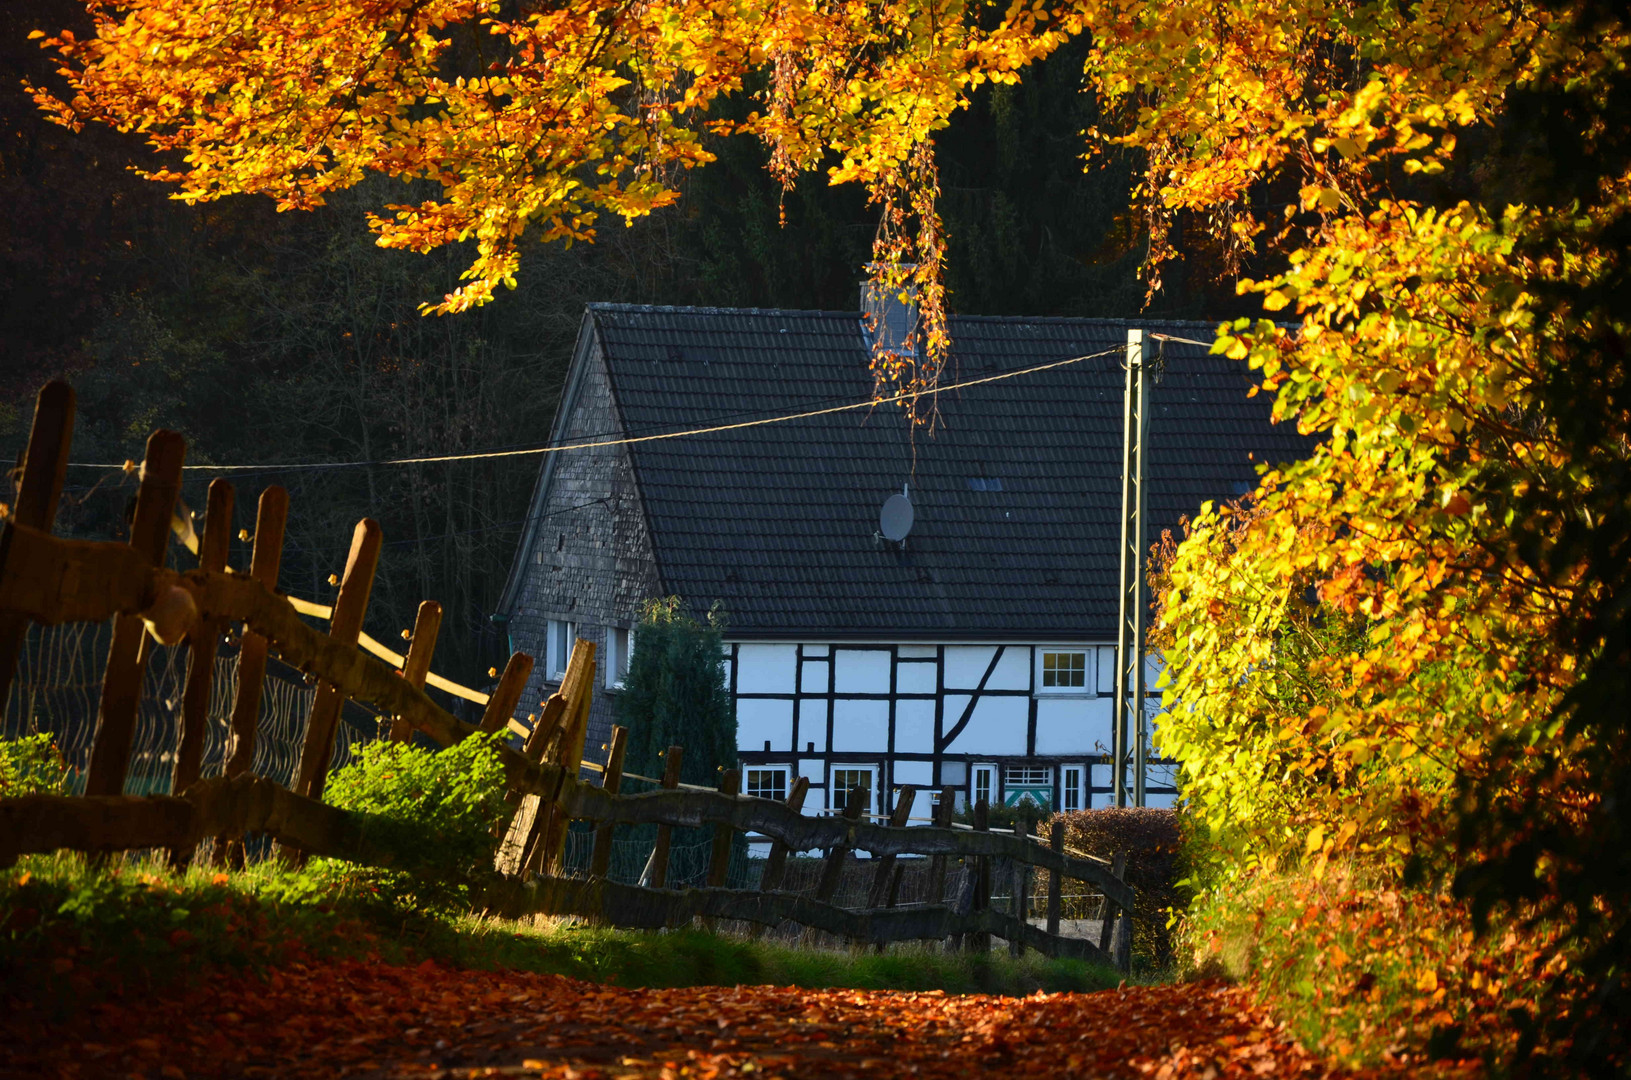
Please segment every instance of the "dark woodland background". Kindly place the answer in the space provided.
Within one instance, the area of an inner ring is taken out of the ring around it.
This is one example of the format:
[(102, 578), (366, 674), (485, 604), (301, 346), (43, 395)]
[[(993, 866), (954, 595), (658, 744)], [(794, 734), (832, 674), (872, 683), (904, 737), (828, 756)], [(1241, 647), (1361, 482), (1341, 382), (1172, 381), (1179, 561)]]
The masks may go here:
[[(0, 7), (0, 451), (10, 463), (25, 444), (34, 392), (48, 377), (67, 376), (80, 395), (74, 461), (139, 461), (146, 434), (163, 426), (186, 435), (191, 463), (265, 463), (266, 469), (235, 474), (239, 526), (250, 527), (257, 493), (270, 482), (288, 486), (292, 501), (282, 586), (306, 598), (328, 599), (357, 518), (376, 517), (387, 539), (367, 628), (384, 641), (409, 625), (420, 599), (440, 599), (446, 611), (435, 669), (476, 686), (509, 650), (489, 618), (510, 563), (540, 459), (531, 457), (443, 465), (289, 470), (279, 464), (367, 460), (541, 444), (545, 440), (584, 305), (593, 301), (854, 310), (877, 219), (862, 192), (812, 176), (786, 198), (786, 227), (778, 227), (779, 190), (764, 169), (764, 149), (750, 139), (721, 142), (719, 162), (688, 177), (681, 203), (627, 229), (614, 219), (593, 246), (535, 246), (524, 261), (517, 288), (476, 313), (422, 318), (416, 306), (450, 291), (468, 260), (463, 249), (423, 256), (379, 249), (364, 224), (365, 209), (403, 198), (383, 179), (337, 197), (322, 212), (275, 214), (270, 199), (247, 196), (190, 208), (128, 170), (150, 156), (137, 139), (99, 128), (75, 134), (44, 121), (20, 86), (22, 76), (51, 86), (54, 64), (26, 36), (31, 29), (89, 31), (83, 5), (70, 0), (34, 0)], [(1146, 246), (1129, 206), (1129, 163), (1103, 158), (1084, 170), (1082, 131), (1097, 122), (1093, 98), (1081, 93), (1081, 49), (1054, 57), (1018, 87), (986, 87), (939, 141), (944, 218), (950, 235), (949, 298), (954, 313), (1125, 317), (1140, 313), (1215, 320), (1252, 312), (1203, 256), (1166, 270), (1164, 290), (1147, 306), (1137, 268)], [(71, 469), (59, 530), (95, 537), (118, 536), (135, 482), (114, 470)], [(191, 472), (183, 499), (201, 512), (208, 476)]]

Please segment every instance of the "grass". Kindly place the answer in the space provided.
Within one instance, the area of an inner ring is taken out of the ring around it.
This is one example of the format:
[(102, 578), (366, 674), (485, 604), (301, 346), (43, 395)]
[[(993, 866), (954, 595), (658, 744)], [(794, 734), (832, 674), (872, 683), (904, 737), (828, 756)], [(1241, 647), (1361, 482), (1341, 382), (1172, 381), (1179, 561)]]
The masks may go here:
[(292, 961), (367, 956), (405, 965), (430, 959), (456, 967), (544, 972), (630, 987), (757, 984), (1011, 994), (1113, 988), (1122, 979), (1116, 971), (1075, 961), (942, 952), (937, 947), (901, 943), (884, 952), (806, 948), (694, 930), (648, 932), (616, 930), (560, 920), (507, 921), (460, 913), (414, 910), (336, 887), (317, 873), (292, 874), (265, 862), (229, 876), (198, 867), (176, 875), (157, 860), (114, 861), (100, 866), (80, 855), (29, 856), (0, 874), (0, 987), (55, 1012), (71, 1012), (112, 993), (157, 991), (218, 971), (262, 972)]

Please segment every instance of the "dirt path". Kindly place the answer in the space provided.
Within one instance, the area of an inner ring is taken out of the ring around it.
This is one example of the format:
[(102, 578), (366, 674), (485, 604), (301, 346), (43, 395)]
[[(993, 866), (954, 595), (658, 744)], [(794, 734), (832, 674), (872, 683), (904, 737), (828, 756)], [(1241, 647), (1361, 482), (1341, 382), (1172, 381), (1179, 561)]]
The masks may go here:
[(581, 1078), (847, 1077), (1096, 1077), (1159, 1080), (1338, 1075), (1293, 1044), (1277, 1026), (1248, 1007), (1238, 989), (1200, 984), (1014, 998), (875, 991), (815, 991), (761, 987), (628, 990), (542, 975), (451, 970), (429, 963), (405, 968), (364, 961), (283, 967), (267, 979), (222, 976), (184, 993), (148, 999), (128, 995), (60, 1028), (22, 1010), (0, 1018), (0, 1076), (57, 1077), (439, 1077), (502, 1076)]

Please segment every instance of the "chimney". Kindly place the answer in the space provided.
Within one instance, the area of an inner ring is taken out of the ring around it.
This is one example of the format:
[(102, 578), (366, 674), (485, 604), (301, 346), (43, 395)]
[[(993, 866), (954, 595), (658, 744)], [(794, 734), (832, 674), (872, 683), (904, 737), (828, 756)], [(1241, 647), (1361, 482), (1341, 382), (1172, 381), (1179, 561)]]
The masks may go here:
[(881, 344), (883, 351), (901, 354), (907, 353), (906, 339), (918, 329), (918, 313), (915, 284), (907, 284), (905, 302), (896, 291), (886, 288), (881, 289), (869, 278), (860, 283), (861, 309), (867, 318), (865, 325), (870, 328), (870, 343), (874, 346)]

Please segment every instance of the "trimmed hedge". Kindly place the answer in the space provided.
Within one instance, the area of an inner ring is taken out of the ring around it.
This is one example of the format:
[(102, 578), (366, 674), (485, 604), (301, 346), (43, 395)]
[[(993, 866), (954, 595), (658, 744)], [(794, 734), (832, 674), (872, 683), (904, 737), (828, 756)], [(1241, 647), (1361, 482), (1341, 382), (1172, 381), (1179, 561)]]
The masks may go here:
[(1134, 926), (1133, 950), (1136, 959), (1153, 970), (1169, 969), (1175, 961), (1170, 921), (1173, 913), (1187, 907), (1188, 896), (1179, 888), (1182, 835), (1179, 815), (1176, 810), (1152, 808), (1108, 808), (1057, 814), (1042, 823), (1039, 831), (1044, 837), (1050, 835), (1053, 820), (1065, 822), (1065, 844), (1069, 850), (1109, 859), (1122, 850), (1128, 853), (1127, 881), (1138, 891), (1138, 905)]

